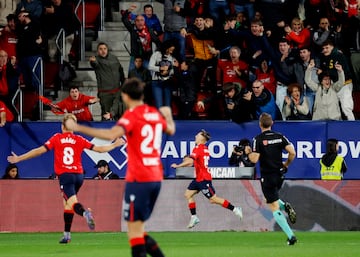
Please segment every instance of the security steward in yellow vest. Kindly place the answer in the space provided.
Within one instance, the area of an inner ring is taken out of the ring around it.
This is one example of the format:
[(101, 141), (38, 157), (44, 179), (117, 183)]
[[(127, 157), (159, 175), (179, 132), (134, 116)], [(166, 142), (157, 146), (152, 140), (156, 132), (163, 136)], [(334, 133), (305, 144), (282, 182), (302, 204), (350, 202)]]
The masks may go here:
[(322, 181), (323, 180), (341, 180), (343, 177), (343, 173), (345, 173), (347, 169), (347, 167), (345, 161), (343, 157), (338, 155), (338, 140), (336, 139), (329, 139), (327, 142), (327, 150), (326, 154), (324, 154), (320, 161), (321, 168), (320, 172)]

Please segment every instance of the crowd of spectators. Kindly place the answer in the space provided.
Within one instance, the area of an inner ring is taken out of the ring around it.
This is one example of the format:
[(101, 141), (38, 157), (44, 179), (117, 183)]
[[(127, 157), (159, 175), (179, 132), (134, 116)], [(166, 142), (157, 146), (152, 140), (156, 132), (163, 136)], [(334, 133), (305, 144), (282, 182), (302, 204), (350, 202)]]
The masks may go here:
[[(99, 44), (98, 54), (89, 60), (96, 73), (103, 120), (119, 118), (124, 110), (121, 102), (114, 107), (110, 96), (119, 96), (119, 90), (125, 77), (139, 77), (146, 82), (145, 102), (154, 106), (171, 105), (176, 119), (229, 119), (238, 123), (257, 119), (260, 112), (266, 110), (277, 120), (354, 120), (352, 90), (360, 91), (360, 1), (340, 0), (226, 0), (222, 1), (210, 0), (162, 0), (164, 17), (163, 21), (150, 5), (145, 5), (142, 13), (134, 13), (136, 6), (132, 5), (126, 10), (121, 10), (122, 21), (130, 34), (130, 57), (129, 70), (124, 73), (121, 64), (117, 63), (110, 73), (117, 74), (114, 79), (101, 71), (107, 67), (101, 65), (111, 65), (116, 58), (109, 53), (106, 43)], [(64, 0), (21, 0), (13, 13), (8, 15), (7, 24), (0, 32), (0, 49), (8, 55), (7, 64), (1, 68), (0, 88), (8, 87), (0, 92), (0, 99), (16, 117), (17, 113), (11, 109), (11, 100), (20, 81), (27, 90), (37, 91), (39, 87), (40, 70), (34, 66), (39, 58), (48, 61), (58, 61), (59, 54), (53, 42), (61, 29), (65, 31), (65, 62), (73, 58), (74, 37), (80, 25), (72, 12), (73, 2)], [(329, 107), (340, 111), (340, 115), (314, 115), (322, 112), (324, 97), (331, 93)], [(106, 77), (111, 84), (103, 82)], [(328, 78), (330, 87), (325, 83)], [(6, 69), (6, 76), (1, 75)]]
[[(359, 4), (355, 1), (300, 0), (296, 1), (241, 0), (213, 1), (190, 0), (176, 1), (164, 0), (164, 30), (155, 29), (153, 19), (151, 24), (147, 18), (143, 19), (150, 34), (156, 31), (155, 35), (164, 33), (164, 37), (158, 37), (164, 45), (173, 40), (175, 48), (172, 54), (175, 59), (172, 67), (175, 73), (164, 83), (158, 75), (164, 61), (160, 58), (149, 67), (145, 61), (143, 67), (148, 68), (152, 74), (153, 103), (156, 107), (160, 103), (173, 106), (174, 113), (180, 119), (229, 119), (238, 123), (258, 119), (259, 113), (265, 110), (278, 120), (354, 120), (352, 91), (360, 89), (359, 71), (360, 35)], [(131, 33), (132, 46), (131, 53), (146, 51), (142, 33), (136, 30), (137, 23), (130, 23), (136, 17), (151, 17), (144, 14), (130, 14), (135, 9), (133, 5), (127, 10), (122, 11), (123, 21)], [(163, 90), (172, 90), (171, 103), (166, 99), (159, 100), (157, 89), (160, 82)], [(319, 115), (324, 110), (339, 110), (341, 114)], [(150, 59), (149, 54), (160, 55), (149, 50), (143, 60)], [(328, 93), (333, 96), (325, 98), (330, 102), (324, 105), (324, 98)], [(329, 78), (329, 86), (325, 86), (324, 79)], [(151, 8), (146, 6), (148, 15)]]

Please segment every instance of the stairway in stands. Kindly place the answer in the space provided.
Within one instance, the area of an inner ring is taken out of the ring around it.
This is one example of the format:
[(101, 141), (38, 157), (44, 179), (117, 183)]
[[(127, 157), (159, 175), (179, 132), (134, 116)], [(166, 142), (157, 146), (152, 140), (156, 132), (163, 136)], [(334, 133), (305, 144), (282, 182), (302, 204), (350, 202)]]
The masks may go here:
[[(80, 61), (77, 70), (76, 69), (77, 76), (71, 83), (78, 85), (81, 92), (86, 95), (97, 96), (97, 84), (95, 74), (88, 61), (89, 57), (96, 54), (96, 49), (99, 42), (104, 42), (108, 44), (111, 53), (117, 56), (124, 69), (125, 76), (127, 77), (130, 57), (126, 49), (126, 47), (130, 50), (130, 37), (128, 32), (121, 21), (121, 14), (118, 12), (113, 12), (113, 21), (104, 23), (104, 31), (98, 31), (98, 35), (97, 39), (86, 44), (85, 60)], [(146, 4), (152, 4), (154, 8), (154, 14), (155, 12), (161, 21), (163, 17), (163, 6), (159, 3), (151, 1), (136, 1), (137, 8), (133, 13), (143, 13), (143, 6)], [(100, 104), (97, 103), (90, 106), (90, 109), (93, 115), (95, 121), (101, 121), (101, 111)], [(63, 117), (56, 115), (49, 110), (44, 110), (44, 120), (49, 121), (58, 121)], [(58, 96), (54, 103), (58, 102), (68, 96), (68, 89), (58, 91)], [(128, 7), (135, 2), (125, 1), (120, 1), (120, 10), (129, 8)]]

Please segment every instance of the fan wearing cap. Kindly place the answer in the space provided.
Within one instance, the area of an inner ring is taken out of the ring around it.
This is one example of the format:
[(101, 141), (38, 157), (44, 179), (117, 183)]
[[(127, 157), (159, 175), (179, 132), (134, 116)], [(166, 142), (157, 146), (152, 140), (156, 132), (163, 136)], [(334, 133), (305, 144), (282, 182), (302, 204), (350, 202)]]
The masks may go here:
[(99, 160), (97, 164), (96, 166), (95, 164), (95, 168), (97, 168), (97, 174), (96, 174), (91, 178), (98, 180), (104, 180), (115, 179), (119, 179), (119, 176), (112, 171), (110, 169), (108, 162), (104, 160)]
[(194, 165), (196, 176), (196, 178), (191, 182), (186, 190), (184, 195), (188, 202), (188, 206), (191, 214), (191, 218), (189, 223), (187, 227), (192, 228), (201, 221), (196, 214), (196, 203), (194, 199), (194, 196), (201, 191), (210, 201), (210, 203), (221, 205), (221, 206), (234, 212), (235, 215), (242, 219), (242, 211), (241, 207), (235, 207), (227, 200), (217, 196), (215, 193), (215, 189), (212, 184), (212, 177), (208, 167), (210, 156), (208, 148), (206, 144), (211, 138), (209, 132), (202, 130), (196, 134), (195, 139), (195, 146), (189, 158), (184, 158), (180, 164), (172, 164), (171, 167), (174, 168), (186, 167)]

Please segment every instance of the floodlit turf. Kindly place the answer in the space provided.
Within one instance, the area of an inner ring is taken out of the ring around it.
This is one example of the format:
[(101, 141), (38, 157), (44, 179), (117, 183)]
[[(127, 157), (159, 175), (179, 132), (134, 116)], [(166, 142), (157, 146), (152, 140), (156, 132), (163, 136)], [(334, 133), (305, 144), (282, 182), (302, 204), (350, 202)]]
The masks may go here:
[[(345, 257), (360, 256), (360, 232), (297, 232), (298, 242), (295, 246), (287, 246), (285, 235), (281, 232), (156, 232), (158, 233), (148, 233), (156, 239), (167, 257), (226, 257), (230, 256), (243, 257)], [(125, 233), (72, 233), (72, 243), (63, 246), (58, 243), (62, 233), (0, 233), (0, 256), (9, 257), (65, 257), (124, 257), (131, 256)]]

